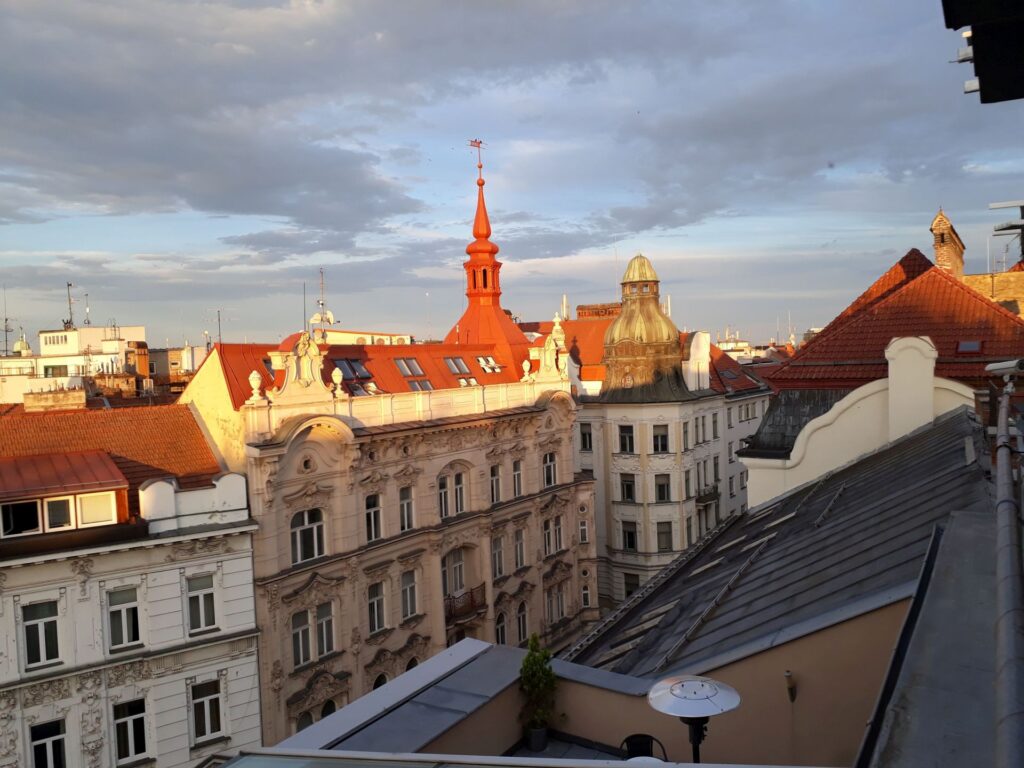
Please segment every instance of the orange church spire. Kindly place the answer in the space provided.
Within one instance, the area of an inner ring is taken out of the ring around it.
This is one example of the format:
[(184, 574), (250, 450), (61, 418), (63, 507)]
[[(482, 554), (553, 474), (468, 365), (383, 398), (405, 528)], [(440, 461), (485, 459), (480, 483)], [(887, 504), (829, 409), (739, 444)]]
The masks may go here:
[(477, 206), (473, 229), (474, 242), (467, 246), (466, 252), (471, 258), (477, 255), (494, 257), (499, 251), (499, 247), (488, 240), (492, 232), (486, 208), (483, 189), (485, 181), (482, 175), (482, 158), (481, 151), (483, 143), (480, 139), (470, 140), (469, 144), (478, 150), (478, 178), (477, 182), (478, 188), (478, 195)]

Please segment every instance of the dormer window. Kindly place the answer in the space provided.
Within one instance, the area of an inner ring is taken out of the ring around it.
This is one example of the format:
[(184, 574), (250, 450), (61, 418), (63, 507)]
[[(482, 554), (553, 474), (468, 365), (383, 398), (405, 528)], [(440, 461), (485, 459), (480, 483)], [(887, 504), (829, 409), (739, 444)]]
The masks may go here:
[(371, 379), (372, 375), (365, 366), (363, 362), (357, 359), (335, 359), (333, 361), (335, 366), (340, 369), (344, 380), (349, 381), (357, 379)]
[(981, 352), (982, 348), (982, 342), (979, 340), (962, 340), (958, 342), (957, 351), (959, 353), (977, 354)]
[(49, 532), (113, 524), (117, 522), (117, 509), (115, 492), (103, 492), (43, 499), (19, 500), (0, 504), (0, 538), (10, 538)]
[(484, 373), (499, 373), (501, 370), (501, 366), (497, 364), (492, 356), (478, 356), (476, 359)]
[(453, 374), (469, 374), (470, 370), (462, 357), (446, 357), (444, 359), (449, 371)]
[(394, 362), (404, 377), (416, 376), (423, 376), (424, 373), (416, 358), (396, 358)]

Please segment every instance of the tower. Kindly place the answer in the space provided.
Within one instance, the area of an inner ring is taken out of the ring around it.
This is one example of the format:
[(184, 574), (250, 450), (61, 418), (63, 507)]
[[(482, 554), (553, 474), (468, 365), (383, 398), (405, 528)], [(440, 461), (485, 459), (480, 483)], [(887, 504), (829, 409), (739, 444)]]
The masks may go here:
[[(500, 272), (502, 264), (496, 257), (500, 247), (490, 241), (491, 229), (484, 198), (485, 181), (482, 175), (482, 162), (478, 159), (478, 197), (473, 229), (474, 240), (465, 248), (469, 258), (463, 264), (466, 277), (467, 306), (461, 318), (445, 337), (445, 344), (476, 345), (494, 346), (494, 352), (508, 364), (518, 365), (528, 357), (529, 342), (510, 316), (501, 306)], [(480, 150), (479, 142), (470, 142)]]
[(964, 261), (963, 256), (965, 247), (957, 232), (941, 208), (933, 220), (930, 229), (934, 236), (934, 242), (935, 264), (959, 279), (964, 279)]

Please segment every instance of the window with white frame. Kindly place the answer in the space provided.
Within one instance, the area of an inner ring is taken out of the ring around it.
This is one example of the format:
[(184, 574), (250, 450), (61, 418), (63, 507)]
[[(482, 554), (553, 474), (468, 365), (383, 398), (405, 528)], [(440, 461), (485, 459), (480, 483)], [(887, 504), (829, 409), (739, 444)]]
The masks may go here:
[(67, 765), (65, 753), (65, 719), (60, 719), (30, 726), (30, 738), (33, 768), (63, 768)]
[(621, 521), (621, 528), (622, 547), (625, 552), (637, 552), (637, 526), (636, 522), (630, 521)]
[(587, 608), (591, 607), (591, 593), (589, 585), (585, 584), (581, 587), (581, 605), (583, 608)]
[(40, 505), (38, 500), (28, 500), (0, 504), (0, 518), (2, 518), (2, 528), (0, 532), (4, 538), (34, 534), (41, 532), (40, 513)]
[(593, 442), (592, 425), (588, 422), (582, 422), (579, 424), (580, 438), (580, 450), (583, 452), (592, 452), (593, 448)]
[(417, 611), (416, 574), (412, 569), (401, 574), (401, 588), (402, 616), (403, 620), (410, 618), (416, 615)]
[(22, 614), (25, 643), (25, 659), (26, 669), (31, 669), (61, 663), (58, 639), (58, 601), (45, 601), (22, 606)]
[(147, 752), (146, 725), (145, 719), (146, 715), (145, 699), (140, 698), (125, 702), (113, 705), (113, 718), (115, 734), (115, 746), (117, 764), (133, 761), (146, 756)]
[(685, 497), (687, 499), (691, 498), (693, 495), (692, 479), (691, 470), (687, 469), (684, 473), (684, 477)]
[(735, 496), (735, 478), (731, 476), (728, 479), (728, 484), (730, 498)]
[(505, 613), (500, 611), (495, 618), (495, 640), (496, 644), (507, 644), (507, 633)]
[(526, 558), (525, 529), (520, 528), (515, 530), (514, 535), (514, 555), (515, 567), (517, 570), (525, 566)]
[(653, 453), (668, 453), (669, 449), (668, 430), (668, 425), (664, 424), (657, 424), (653, 426)]
[(295, 564), (319, 557), (324, 554), (324, 531), (323, 514), (320, 509), (302, 510), (293, 516), (290, 523), (291, 533), (291, 555), (292, 563)]
[(383, 582), (376, 582), (368, 586), (368, 622), (370, 635), (386, 628), (385, 606), (384, 593), (384, 586)]
[(442, 591), (445, 596), (461, 594), (465, 588), (465, 571), (463, 550), (459, 548), (451, 551), (442, 558)]
[(733, 409), (731, 406), (726, 408), (726, 419), (728, 428), (733, 428)]
[(546, 557), (554, 552), (553, 527), (551, 519), (544, 520), (542, 525), (543, 539), (543, 546), (544, 556)]
[(719, 436), (718, 413), (712, 413), (712, 438), (716, 440)]
[(365, 500), (365, 514), (366, 536), (368, 542), (374, 541), (382, 537), (380, 495), (378, 494), (369, 494)]
[(192, 722), (193, 726), (194, 742), (199, 743), (219, 736), (223, 733), (220, 680), (212, 680), (207, 682), (192, 684), (191, 690)]
[(689, 428), (689, 422), (684, 421), (682, 425), (683, 445), (683, 450), (685, 451), (690, 449)]
[(63, 530), (72, 528), (76, 526), (74, 497), (49, 498), (44, 501), (46, 512), (45, 516), (46, 530), (51, 531)]
[(302, 610), (293, 614), (291, 618), (292, 634), (293, 666), (298, 667), (311, 662), (311, 642), (308, 610)]
[(400, 531), (403, 532), (410, 530), (414, 527), (414, 518), (413, 495), (411, 486), (403, 486), (399, 490)]
[(633, 504), (636, 500), (636, 486), (635, 475), (632, 473), (620, 473), (620, 501)]
[(671, 521), (662, 521), (657, 523), (657, 545), (659, 553), (673, 550), (673, 525)]
[(501, 578), (504, 574), (504, 561), (503, 536), (493, 536), (491, 542), (492, 578)]
[(108, 525), (116, 522), (116, 501), (114, 492), (102, 492), (77, 496), (78, 518), (79, 527), (87, 527), (97, 525)]
[(114, 652), (138, 646), (140, 642), (138, 601), (136, 587), (128, 587), (107, 592), (109, 640), (109, 649)]
[(466, 511), (465, 498), (466, 493), (465, 486), (465, 476), (463, 472), (456, 472), (453, 477), (455, 514), (460, 514)]
[(439, 514), (441, 518), (445, 518), (449, 516), (450, 512), (449, 485), (449, 479), (447, 475), (442, 475), (438, 477), (437, 484), (438, 502)]
[(543, 475), (544, 487), (551, 487), (555, 485), (557, 481), (557, 476), (556, 453), (552, 452), (544, 453), (543, 460)]
[(522, 460), (513, 460), (513, 495), (516, 499), (523, 495), (522, 473)]
[(333, 611), (332, 603), (328, 602), (317, 605), (316, 610), (317, 632), (317, 656), (321, 657), (333, 652), (334, 648), (334, 634)]
[(214, 582), (213, 574), (204, 574), (187, 578), (186, 583), (188, 602), (189, 634), (198, 634), (216, 629), (216, 620)]
[(528, 635), (528, 621), (527, 606), (525, 601), (521, 601), (518, 606), (517, 611), (517, 639), (520, 644), (526, 642)]
[(501, 490), (500, 465), (495, 464), (490, 466), (490, 497), (492, 505), (501, 502)]
[(565, 617), (564, 582), (561, 582), (546, 590), (548, 622), (553, 623), (558, 621)]
[(735, 456), (734, 441), (728, 441), (728, 460), (730, 463), (735, 462)]
[(476, 359), (484, 373), (499, 373), (501, 370), (501, 366), (496, 362), (492, 356), (478, 356)]
[(655, 500), (659, 503), (671, 502), (671, 488), (670, 475), (666, 474), (657, 474), (655, 477)]
[(619, 453), (630, 454), (634, 453), (634, 431), (632, 425), (618, 425), (619, 445)]
[(563, 548), (563, 539), (562, 516), (559, 515), (554, 517), (553, 521), (554, 537), (554, 543), (555, 551), (561, 551)]
[(589, 531), (588, 522), (585, 520), (579, 520), (579, 539), (580, 543), (589, 543)]

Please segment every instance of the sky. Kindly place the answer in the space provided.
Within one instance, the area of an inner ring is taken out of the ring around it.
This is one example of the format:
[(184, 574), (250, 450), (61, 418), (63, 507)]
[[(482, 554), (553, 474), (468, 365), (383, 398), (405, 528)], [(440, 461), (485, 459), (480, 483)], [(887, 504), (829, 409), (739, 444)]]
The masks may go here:
[(983, 106), (961, 91), (972, 67), (950, 63), (962, 39), (943, 27), (940, 0), (629, 2), (618, 0), (521, 0), (515, 3), (399, 0), (203, 2), (8, 0), (0, 8), (0, 275), (13, 325), (33, 336), (67, 317), (66, 282), (73, 283), (75, 318), (81, 322), (87, 296), (93, 323), (145, 324), (151, 346), (202, 341), (204, 330), (216, 336), (218, 309), (224, 341), (275, 341), (299, 328), (313, 310), (323, 267), (327, 302), (341, 327), (443, 336), (465, 306), (463, 262), (475, 206), (476, 155), (466, 140), (483, 138), (487, 201), (502, 268), (503, 305), (524, 319), (550, 319), (567, 293), (571, 305), (613, 300), (628, 258), (641, 251), (653, 260), (679, 328), (708, 330), (715, 339), (729, 326), (753, 341), (825, 324), (912, 246), (932, 256), (929, 223), (941, 204), (967, 244), (967, 271), (986, 272), (987, 250), (1000, 259), (1006, 241), (987, 237), (994, 225), (1013, 216), (986, 208), (991, 202), (1024, 198), (1024, 101)]

